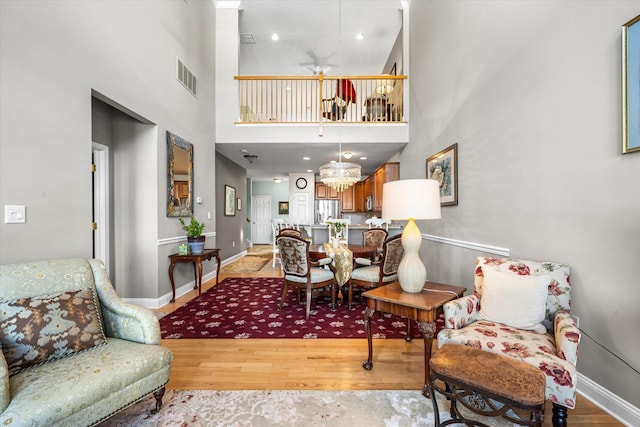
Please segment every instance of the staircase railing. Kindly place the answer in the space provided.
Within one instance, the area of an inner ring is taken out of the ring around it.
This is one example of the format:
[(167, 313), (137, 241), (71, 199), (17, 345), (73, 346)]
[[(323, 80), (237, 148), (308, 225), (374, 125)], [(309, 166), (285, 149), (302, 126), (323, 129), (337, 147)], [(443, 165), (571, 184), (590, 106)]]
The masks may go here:
[(328, 122), (381, 124), (379, 123), (404, 123), (403, 112), (403, 86), (407, 76), (380, 75), (358, 76), (326, 76), (321, 73), (314, 76), (234, 76), (239, 83), (238, 88), (240, 110), (238, 124), (296, 124)]

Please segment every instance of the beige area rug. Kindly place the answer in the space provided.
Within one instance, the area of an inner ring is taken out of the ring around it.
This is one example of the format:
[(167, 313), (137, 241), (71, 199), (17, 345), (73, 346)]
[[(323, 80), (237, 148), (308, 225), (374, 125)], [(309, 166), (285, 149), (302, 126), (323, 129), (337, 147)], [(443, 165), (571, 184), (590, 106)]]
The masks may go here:
[(231, 263), (221, 267), (221, 273), (251, 273), (259, 271), (268, 263), (272, 261), (272, 252), (259, 252), (257, 253), (251, 253), (247, 254), (235, 261)]
[[(423, 397), (420, 391), (178, 391), (169, 390), (165, 395), (162, 409), (158, 414), (150, 415), (149, 411), (154, 405), (153, 397), (147, 398), (100, 424), (99, 427), (148, 426), (178, 427), (199, 426), (297, 426), (312, 427), (316, 426), (347, 427), (361, 426), (374, 427), (434, 426), (434, 419), (431, 401)], [(490, 426), (514, 426), (506, 420), (476, 416), (476, 419)], [(441, 422), (449, 419), (447, 401), (439, 397)]]

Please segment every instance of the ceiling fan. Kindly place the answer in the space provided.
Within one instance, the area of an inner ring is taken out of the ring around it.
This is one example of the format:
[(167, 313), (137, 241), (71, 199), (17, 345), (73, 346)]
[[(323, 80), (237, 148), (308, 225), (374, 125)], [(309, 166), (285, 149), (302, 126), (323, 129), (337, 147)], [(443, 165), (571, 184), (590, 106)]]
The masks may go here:
[(299, 63), (299, 65), (308, 69), (314, 74), (312, 75), (318, 75), (321, 71), (324, 75), (333, 68), (339, 68), (339, 66), (328, 62), (331, 57), (335, 55), (335, 52), (333, 52), (327, 56), (323, 57), (320, 57), (311, 50), (307, 50), (306, 53), (311, 59), (313, 61), (307, 62), (303, 62)]

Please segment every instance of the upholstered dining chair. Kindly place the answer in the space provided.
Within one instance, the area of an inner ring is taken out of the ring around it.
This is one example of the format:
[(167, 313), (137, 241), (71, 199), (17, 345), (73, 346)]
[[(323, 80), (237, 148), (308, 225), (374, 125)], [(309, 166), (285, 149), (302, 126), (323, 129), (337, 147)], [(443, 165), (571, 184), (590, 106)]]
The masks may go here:
[(375, 255), (372, 260), (360, 258), (356, 258), (354, 261), (357, 267), (363, 265), (372, 265), (367, 261), (372, 261), (376, 262), (379, 261), (381, 254), (383, 250), (383, 245), (388, 236), (388, 232), (384, 229), (380, 228), (373, 228), (362, 231), (363, 239), (363, 244), (366, 246), (372, 246), (377, 248), (377, 251)]
[(311, 261), (309, 255), (309, 242), (298, 236), (283, 235), (281, 234), (276, 239), (279, 249), (281, 262), (284, 274), (283, 285), (283, 291), (279, 309), (282, 310), (289, 287), (294, 287), (299, 291), (306, 290), (306, 318), (309, 319), (312, 290), (327, 289), (331, 292), (332, 306), (335, 306), (336, 295), (336, 291), (334, 275), (332, 271), (322, 267), (331, 264), (331, 258), (326, 258), (316, 261)]
[(282, 228), (278, 236), (289, 236), (300, 237), (302, 236), (301, 231), (291, 228), (284, 228), (283, 230)]
[(274, 268), (276, 263), (277, 254), (280, 252), (277, 246), (276, 239), (284, 222), (283, 219), (272, 219), (271, 225), (272, 229), (272, 268)]
[(474, 280), (474, 294), (444, 304), (445, 328), (439, 332), (437, 339), (439, 348), (448, 343), (460, 344), (518, 359), (538, 368), (546, 375), (545, 398), (553, 403), (552, 423), (556, 427), (566, 426), (567, 410), (575, 407), (577, 375), (576, 364), (581, 333), (571, 315), (571, 287), (569, 266), (552, 262), (541, 262), (501, 258), (477, 257)]
[(401, 235), (399, 234), (386, 239), (383, 243), (383, 248), (382, 255), (379, 261), (373, 261), (362, 258), (360, 259), (363, 264), (367, 263), (370, 265), (354, 269), (348, 282), (348, 306), (351, 310), (353, 295), (353, 287), (368, 289), (378, 287), (396, 280), (398, 268), (404, 254), (404, 251), (401, 240)]

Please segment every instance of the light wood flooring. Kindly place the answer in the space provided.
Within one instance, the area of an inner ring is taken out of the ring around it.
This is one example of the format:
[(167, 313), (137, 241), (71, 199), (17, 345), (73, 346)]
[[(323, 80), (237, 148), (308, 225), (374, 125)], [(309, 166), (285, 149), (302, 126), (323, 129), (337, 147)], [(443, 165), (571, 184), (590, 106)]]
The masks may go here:
[[(401, 339), (393, 340), (373, 340), (374, 366), (369, 372), (362, 368), (362, 363), (367, 357), (367, 339), (323, 339), (311, 340), (289, 339), (176, 339), (162, 341), (163, 345), (171, 349), (174, 357), (168, 389), (181, 390), (296, 390), (310, 389), (323, 390), (421, 390), (423, 385), (423, 340), (418, 340), (408, 343)], [(579, 394), (576, 409), (569, 411), (568, 423), (571, 427), (592, 426), (606, 427), (623, 425)], [(220, 280), (229, 277), (277, 277), (281, 275), (278, 264), (273, 270), (270, 263), (259, 272), (250, 274), (221, 274)], [(170, 312), (197, 296), (197, 291), (192, 291), (157, 311)], [(544, 427), (551, 427), (551, 405), (547, 404)], [(203, 284), (203, 291), (215, 285), (215, 279)]]

